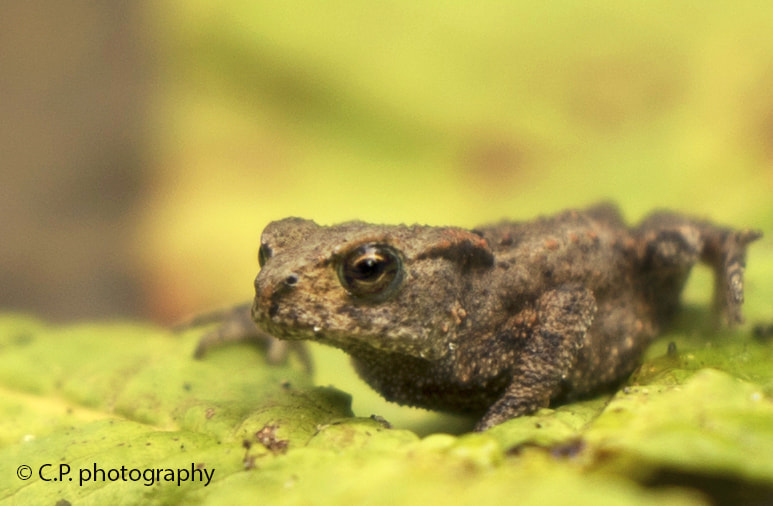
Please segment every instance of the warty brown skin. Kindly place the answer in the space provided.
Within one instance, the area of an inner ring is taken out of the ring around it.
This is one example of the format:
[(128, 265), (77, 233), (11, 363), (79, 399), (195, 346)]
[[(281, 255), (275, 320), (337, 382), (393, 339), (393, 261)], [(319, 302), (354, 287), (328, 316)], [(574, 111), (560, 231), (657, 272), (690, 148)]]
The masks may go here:
[[(268, 224), (261, 237), (261, 270), (256, 279), (252, 317), (260, 329), (281, 340), (310, 340), (338, 347), (349, 353), (360, 376), (388, 400), (429, 409), (482, 415), (475, 430), (482, 430), (548, 405), (551, 399), (582, 396), (622, 381), (636, 366), (644, 350), (677, 310), (680, 293), (692, 266), (702, 260), (711, 266), (716, 277), (715, 312), (730, 325), (742, 321), (743, 277), (746, 245), (762, 234), (749, 230), (737, 231), (669, 212), (653, 213), (636, 228), (628, 229), (613, 206), (602, 205), (582, 211), (572, 210), (530, 222), (504, 222), (470, 231), (458, 228), (373, 225), (357, 221), (326, 227), (294, 217)], [(205, 345), (228, 339), (221, 334)]]

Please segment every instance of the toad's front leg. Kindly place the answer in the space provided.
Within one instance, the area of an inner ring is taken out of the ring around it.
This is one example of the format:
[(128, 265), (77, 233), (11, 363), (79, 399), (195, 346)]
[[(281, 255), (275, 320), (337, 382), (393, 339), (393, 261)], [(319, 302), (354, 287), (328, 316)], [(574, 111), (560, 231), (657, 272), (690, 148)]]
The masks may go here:
[(193, 355), (200, 360), (212, 349), (234, 343), (248, 342), (266, 351), (267, 361), (272, 364), (280, 364), (285, 363), (291, 352), (295, 353), (306, 371), (310, 373), (313, 368), (312, 361), (305, 343), (298, 341), (283, 341), (275, 338), (257, 327), (251, 316), (252, 303), (247, 303), (233, 307), (194, 316), (191, 320), (177, 326), (177, 331), (209, 324), (217, 325), (202, 336)]
[[(577, 286), (564, 286), (544, 293), (536, 302), (537, 319), (531, 332), (527, 337), (517, 361), (512, 370), (512, 381), (502, 396), (489, 409), (476, 426), (475, 431), (482, 431), (515, 417), (530, 413), (548, 405), (551, 399), (561, 390), (562, 382), (576, 362), (578, 351), (583, 347), (586, 335), (597, 309), (594, 296), (588, 289)], [(514, 329), (502, 329), (506, 332)]]

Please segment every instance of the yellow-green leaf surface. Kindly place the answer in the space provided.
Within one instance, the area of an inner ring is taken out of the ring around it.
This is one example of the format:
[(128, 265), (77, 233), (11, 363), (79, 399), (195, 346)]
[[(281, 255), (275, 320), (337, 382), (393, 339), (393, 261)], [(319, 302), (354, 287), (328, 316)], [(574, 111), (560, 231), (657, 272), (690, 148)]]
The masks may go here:
[(523, 504), (556, 504), (570, 496), (574, 504), (702, 504), (709, 496), (720, 497), (728, 490), (711, 488), (717, 483), (768, 499), (773, 498), (773, 402), (771, 398), (773, 348), (740, 332), (702, 336), (673, 334), (653, 345), (651, 357), (619, 392), (547, 410), (505, 423), (483, 434), (432, 434), (421, 438), (409, 430), (389, 428), (381, 419), (352, 418), (349, 395), (332, 388), (315, 387), (297, 363), (282, 367), (266, 365), (262, 352), (244, 344), (217, 349), (202, 361), (191, 358), (200, 332), (173, 333), (156, 327), (131, 324), (96, 324), (56, 327), (11, 314), (0, 318), (0, 378), (2, 421), (0, 436), (0, 496), (4, 502), (19, 504), (54, 504), (63, 499), (73, 504), (201, 502), (205, 504), (230, 504), (252, 500), (273, 504), (414, 503), (433, 501), (456, 504), (517, 500)]

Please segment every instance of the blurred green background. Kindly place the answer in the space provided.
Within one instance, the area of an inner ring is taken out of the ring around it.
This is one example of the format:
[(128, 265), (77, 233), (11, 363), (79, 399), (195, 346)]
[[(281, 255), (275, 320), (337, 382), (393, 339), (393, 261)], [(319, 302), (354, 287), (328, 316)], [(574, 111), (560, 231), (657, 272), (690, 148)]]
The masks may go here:
[[(773, 217), (773, 9), (768, 2), (513, 2), (195, 1), (167, 0), (152, 2), (59, 3), (47, 0), (0, 5), (0, 146), (3, 168), (0, 178), (0, 277), (0, 306), (59, 320), (121, 316), (171, 323), (195, 312), (250, 299), (260, 230), (271, 220), (295, 214), (327, 224), (348, 219), (471, 226), (507, 217), (522, 219), (604, 199), (616, 201), (631, 222), (655, 207), (669, 207), (730, 224), (770, 230)], [(752, 249), (770, 255), (770, 238)]]

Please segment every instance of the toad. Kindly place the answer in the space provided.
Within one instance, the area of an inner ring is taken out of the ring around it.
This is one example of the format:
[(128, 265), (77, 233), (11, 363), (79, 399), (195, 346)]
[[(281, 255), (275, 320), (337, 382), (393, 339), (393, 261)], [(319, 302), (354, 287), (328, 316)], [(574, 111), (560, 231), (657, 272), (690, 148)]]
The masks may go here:
[(553, 399), (574, 399), (618, 384), (636, 368), (645, 349), (671, 320), (679, 306), (679, 297), (693, 265), (701, 261), (709, 265), (715, 277), (713, 308), (718, 320), (730, 325), (742, 322), (743, 282), (746, 246), (762, 235), (756, 230), (736, 230), (672, 212), (654, 212), (633, 228), (627, 227), (615, 207), (606, 203), (584, 210), (571, 210), (529, 222), (504, 222), (471, 230), (451, 227), (375, 225), (357, 221), (323, 227), (309, 220), (290, 218), (270, 223), (262, 233), (254, 302), (202, 340), (198, 354), (218, 343), (251, 334), (255, 338), (320, 342), (348, 352), (359, 375), (389, 401), (441, 411), (480, 415), (476, 430), (480, 431), (548, 405)]

